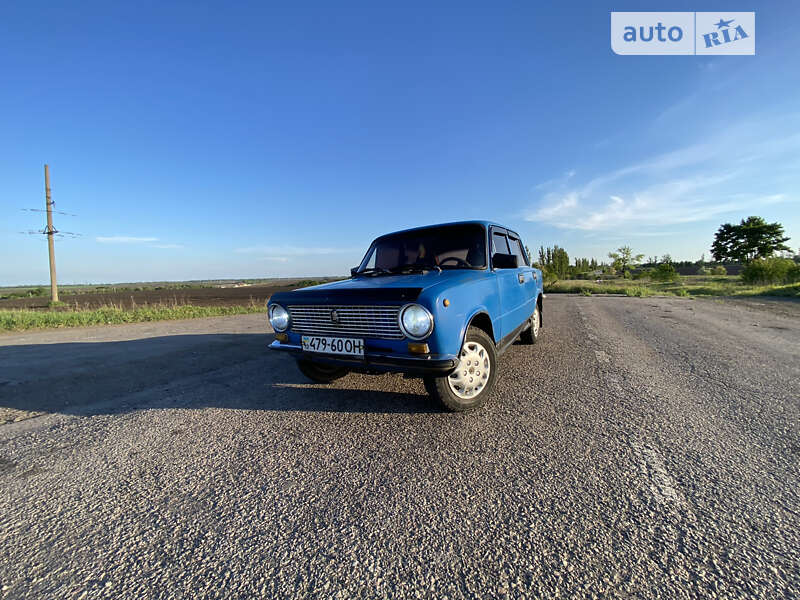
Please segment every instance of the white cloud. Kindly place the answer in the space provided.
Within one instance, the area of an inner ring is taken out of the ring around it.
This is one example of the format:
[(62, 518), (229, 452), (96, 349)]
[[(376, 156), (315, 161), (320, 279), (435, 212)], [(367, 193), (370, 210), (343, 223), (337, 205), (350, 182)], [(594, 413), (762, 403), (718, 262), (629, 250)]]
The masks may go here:
[(101, 236), (94, 239), (99, 243), (146, 243), (158, 241), (158, 238), (152, 237), (141, 237), (119, 236)]
[(550, 189), (558, 187), (562, 187), (568, 183), (576, 174), (576, 170), (570, 169), (562, 174), (562, 175), (545, 181), (538, 184), (533, 188), (537, 190)]
[(529, 220), (543, 220), (548, 221), (563, 216), (569, 216), (578, 205), (578, 192), (573, 191), (564, 195), (554, 194), (547, 194), (541, 207), (530, 216)]
[[(783, 132), (794, 130), (787, 124), (795, 120), (795, 115), (785, 115), (781, 119), (770, 121), (751, 121), (725, 128), (711, 138), (603, 173), (581, 184), (561, 185), (559, 190), (545, 193), (536, 205), (523, 214), (526, 220), (581, 231), (612, 231), (626, 234), (641, 233), (644, 228), (660, 227), (716, 219), (722, 214), (754, 210), (759, 206), (789, 201), (783, 190), (792, 185), (792, 179), (793, 163), (800, 150), (800, 134)], [(564, 178), (556, 178), (550, 182), (564, 182)]]

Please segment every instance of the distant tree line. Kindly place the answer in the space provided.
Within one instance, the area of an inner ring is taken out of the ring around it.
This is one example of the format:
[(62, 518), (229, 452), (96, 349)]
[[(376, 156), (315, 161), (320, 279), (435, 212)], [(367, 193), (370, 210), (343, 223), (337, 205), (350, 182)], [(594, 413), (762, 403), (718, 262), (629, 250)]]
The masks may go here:
[[(738, 225), (727, 223), (721, 225), (716, 234), (711, 249), (714, 264), (706, 262), (704, 253), (697, 261), (674, 261), (669, 253), (660, 256), (650, 256), (643, 264), (644, 254), (635, 253), (630, 246), (622, 246), (608, 253), (609, 263), (599, 262), (593, 258), (575, 258), (572, 265), (567, 251), (558, 245), (538, 248), (538, 259), (533, 264), (543, 271), (546, 280), (579, 279), (620, 275), (626, 278), (638, 279), (644, 276), (659, 281), (677, 281), (680, 277), (677, 270), (694, 269), (693, 273), (701, 275), (727, 275), (726, 265), (743, 264), (742, 279), (747, 282), (792, 282), (800, 279), (800, 251), (792, 257), (790, 248), (785, 244), (788, 240), (780, 223), (768, 223), (761, 217), (752, 216), (741, 221)], [(527, 254), (532, 257), (530, 250), (526, 247)]]

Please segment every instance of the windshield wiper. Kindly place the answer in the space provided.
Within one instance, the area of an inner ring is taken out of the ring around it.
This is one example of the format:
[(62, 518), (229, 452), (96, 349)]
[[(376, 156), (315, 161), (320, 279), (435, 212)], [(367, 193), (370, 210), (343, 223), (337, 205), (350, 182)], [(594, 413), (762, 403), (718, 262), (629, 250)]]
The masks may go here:
[(388, 274), (392, 274), (392, 271), (389, 270), (382, 267), (373, 267), (371, 268), (367, 268), (363, 270), (356, 273), (356, 275), (373, 275)]
[(426, 265), (408, 264), (390, 268), (390, 271), (395, 274), (399, 274), (417, 272), (423, 272), (432, 270), (434, 268), (439, 268)]

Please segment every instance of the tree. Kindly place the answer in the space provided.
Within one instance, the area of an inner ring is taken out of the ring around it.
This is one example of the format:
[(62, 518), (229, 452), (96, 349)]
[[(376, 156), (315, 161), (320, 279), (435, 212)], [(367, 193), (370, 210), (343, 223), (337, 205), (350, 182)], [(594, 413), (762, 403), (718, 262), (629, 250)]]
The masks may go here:
[(660, 262), (662, 263), (669, 264), (673, 264), (673, 260), (670, 254), (667, 253), (662, 256)]
[(551, 270), (561, 279), (567, 278), (569, 273), (570, 263), (568, 253), (562, 248), (556, 245), (552, 249)]
[(653, 280), (665, 282), (672, 281), (679, 281), (680, 277), (672, 264), (668, 262), (663, 262), (650, 272), (650, 276)]
[(640, 254), (634, 255), (632, 249), (628, 246), (624, 246), (619, 248), (618, 248), (616, 252), (611, 252), (607, 255), (613, 260), (612, 266), (616, 269), (623, 272), (630, 267), (634, 267), (641, 261), (645, 254)]
[(757, 258), (768, 258), (778, 251), (791, 250), (783, 243), (790, 239), (784, 235), (783, 226), (779, 223), (767, 223), (762, 217), (752, 216), (741, 221), (739, 225), (728, 223), (721, 225), (717, 232), (711, 249), (714, 259), (719, 262), (726, 261), (747, 262)]
[(749, 262), (742, 271), (740, 276), (743, 282), (751, 284), (790, 283), (794, 282), (800, 274), (800, 270), (792, 259), (776, 257), (772, 257), (765, 259), (758, 258)]
[(574, 260), (574, 266), (572, 270), (574, 275), (585, 273), (591, 270), (590, 260), (586, 258), (580, 258), (576, 257)]
[(567, 278), (570, 273), (570, 263), (568, 253), (557, 245), (553, 247), (540, 247), (539, 252), (539, 258), (543, 271), (556, 278), (563, 279)]

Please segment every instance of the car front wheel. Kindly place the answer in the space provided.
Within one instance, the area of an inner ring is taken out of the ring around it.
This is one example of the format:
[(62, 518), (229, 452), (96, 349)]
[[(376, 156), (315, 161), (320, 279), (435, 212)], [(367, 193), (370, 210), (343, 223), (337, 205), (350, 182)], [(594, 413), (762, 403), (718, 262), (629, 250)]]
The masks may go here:
[(320, 364), (305, 360), (297, 360), (297, 364), (300, 371), (308, 378), (317, 383), (330, 383), (348, 374), (348, 370), (344, 368)]
[(459, 366), (447, 377), (429, 377), (424, 379), (426, 389), (431, 396), (439, 401), (449, 409), (456, 412), (468, 412), (481, 407), (486, 403), (496, 380), (497, 372), (497, 358), (494, 341), (482, 330), (470, 327), (459, 355)]

